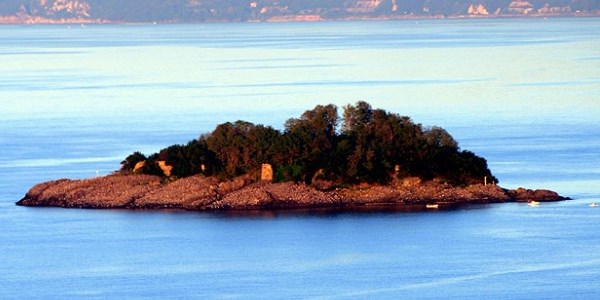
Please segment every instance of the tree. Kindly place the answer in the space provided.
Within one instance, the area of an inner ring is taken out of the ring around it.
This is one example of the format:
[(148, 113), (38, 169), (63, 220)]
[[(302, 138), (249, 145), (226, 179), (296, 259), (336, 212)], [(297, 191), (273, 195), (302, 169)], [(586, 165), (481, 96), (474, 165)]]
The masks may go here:
[(408, 117), (373, 108), (366, 102), (361, 101), (344, 107), (341, 133), (337, 131), (339, 120), (336, 106), (331, 104), (325, 106), (319, 105), (313, 109), (305, 111), (299, 118), (291, 118), (285, 124), (283, 133), (268, 126), (254, 124), (244, 121), (229, 122), (218, 125), (213, 132), (183, 145), (170, 146), (147, 158), (137, 151), (122, 162), (122, 170), (132, 170), (139, 161), (146, 161), (142, 173), (164, 176), (156, 163), (161, 160), (173, 167), (170, 173), (176, 177), (184, 177), (196, 174), (217, 175), (222, 178), (231, 178), (240, 175), (258, 173), (263, 162), (274, 165), (275, 181), (303, 181), (308, 183), (317, 178), (340, 183), (374, 182), (387, 183), (394, 177), (417, 176), (425, 180), (437, 179), (456, 184), (480, 183), (487, 176), (490, 183), (498, 181), (490, 172), (484, 159), (468, 151), (461, 151), (455, 139), (444, 128), (432, 127), (424, 130), (420, 124), (416, 124)]
[(203, 136), (198, 139), (188, 142), (185, 148), (186, 150), (185, 156), (188, 160), (190, 164), (191, 174), (202, 174), (208, 176), (216, 174), (221, 168), (221, 162), (217, 159), (216, 154), (212, 151), (208, 149), (208, 146)]
[(411, 176), (419, 173), (420, 163), (416, 150), (419, 144), (419, 139), (422, 134), (420, 125), (414, 124), (410, 118), (387, 112), (381, 109), (372, 109), (367, 102), (359, 102), (354, 106), (349, 105), (345, 107), (343, 133), (353, 146), (354, 151), (348, 156), (345, 180), (349, 181), (388, 182), (395, 169), (396, 165), (401, 166), (402, 176)]
[(448, 148), (456, 150), (458, 149), (458, 143), (454, 139), (445, 129), (435, 126), (424, 132), (424, 137), (428, 145), (432, 147), (443, 148)]
[(229, 178), (244, 174), (251, 172), (258, 171), (263, 163), (272, 163), (286, 160), (282, 155), (282, 146), (281, 133), (271, 127), (260, 125), (255, 125), (251, 123), (243, 121), (237, 121), (234, 123), (226, 123), (218, 125), (216, 129), (210, 135), (205, 138), (207, 149), (213, 152), (220, 161), (222, 165), (222, 175)]
[(145, 174), (159, 176), (163, 178), (164, 174), (162, 170), (158, 165), (158, 161), (161, 160), (158, 153), (156, 153), (149, 156), (148, 157), (144, 165), (141, 169), (141, 173)]
[(371, 105), (363, 101), (358, 101), (355, 106), (350, 105), (346, 105), (344, 108), (343, 118), (342, 133), (348, 134), (361, 132), (359, 131), (366, 126), (371, 123), (372, 119), (373, 111)]
[(243, 164), (245, 169), (249, 171), (258, 170), (264, 162), (274, 164), (280, 163), (284, 159), (282, 155), (285, 150), (282, 146), (282, 136), (280, 132), (269, 126), (255, 125), (250, 127), (247, 133), (246, 145), (243, 150)]
[(332, 155), (336, 146), (335, 145), (337, 135), (336, 131), (339, 119), (337, 112), (337, 106), (330, 104), (325, 106), (319, 105), (313, 109), (304, 112), (300, 118), (296, 119), (289, 119), (285, 125), (285, 141), (290, 150), (289, 159), (291, 165), (295, 164), (300, 165), (303, 171), (303, 180), (308, 182), (318, 170), (323, 169), (328, 173), (332, 170)]
[(217, 126), (215, 130), (205, 139), (209, 150), (213, 151), (218, 159), (221, 161), (223, 168), (223, 175), (230, 178), (243, 174), (243, 171), (241, 167), (242, 153), (246, 145), (247, 133), (249, 129), (253, 124), (243, 121), (237, 121), (233, 123), (228, 122)]
[(121, 162), (121, 171), (125, 171), (129, 172), (133, 171), (137, 163), (145, 161), (147, 159), (145, 155), (138, 151), (136, 151), (131, 154), (125, 158), (126, 159)]

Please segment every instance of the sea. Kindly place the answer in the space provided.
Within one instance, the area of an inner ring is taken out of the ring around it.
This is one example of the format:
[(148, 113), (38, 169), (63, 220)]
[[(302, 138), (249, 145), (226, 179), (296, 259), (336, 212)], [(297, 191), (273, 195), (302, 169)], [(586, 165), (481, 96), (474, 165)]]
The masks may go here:
[[(114, 25), (50, 25), (0, 26), (0, 298), (5, 299), (398, 299), (600, 299), (600, 209), (588, 206), (600, 200), (600, 18), (524, 18), (286, 23)], [(574, 200), (530, 206), (518, 203), (473, 206), (449, 211), (344, 213), (277, 211), (246, 213), (126, 210), (95, 210), (20, 207), (15, 205), (35, 183), (56, 179), (101, 177), (119, 169), (121, 160), (136, 150), (149, 155), (171, 144), (183, 144), (213, 130), (219, 123), (242, 120), (283, 129), (284, 122), (318, 105), (333, 103), (339, 107), (367, 100), (373, 107), (408, 116), (425, 127), (441, 126), (450, 132), (463, 148), (484, 157), (504, 188), (548, 188)]]

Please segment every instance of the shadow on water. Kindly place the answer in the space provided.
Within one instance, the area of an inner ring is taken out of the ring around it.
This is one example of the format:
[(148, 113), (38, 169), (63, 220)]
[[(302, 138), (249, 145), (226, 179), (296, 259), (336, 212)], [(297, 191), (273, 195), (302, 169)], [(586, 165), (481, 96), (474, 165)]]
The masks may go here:
[(458, 211), (489, 208), (491, 205), (483, 204), (472, 205), (450, 206), (434, 209), (428, 208), (423, 205), (381, 206), (361, 206), (339, 209), (341, 208), (309, 208), (287, 209), (241, 210), (234, 210), (206, 212), (200, 212), (202, 213), (221, 218), (244, 218), (267, 219), (275, 218), (306, 217), (330, 218), (350, 216), (355, 217), (366, 216), (364, 217), (405, 214), (427, 214), (450, 213)]
[(488, 209), (495, 205), (502, 205), (500, 204), (464, 204), (462, 205), (447, 205), (436, 208), (428, 208), (424, 205), (385, 205), (357, 206), (341, 208), (337, 207), (303, 208), (283, 208), (235, 210), (229, 210), (197, 211), (173, 208), (155, 209), (126, 209), (122, 208), (110, 209), (104, 209), (45, 207), (26, 207), (26, 209), (59, 211), (64, 210), (84, 210), (94, 213), (113, 213), (119, 215), (141, 215), (184, 216), (189, 217), (198, 216), (202, 218), (231, 219), (265, 219), (288, 218), (326, 218), (349, 217), (364, 217), (401, 215), (404, 214), (441, 214), (469, 210), (479, 210)]

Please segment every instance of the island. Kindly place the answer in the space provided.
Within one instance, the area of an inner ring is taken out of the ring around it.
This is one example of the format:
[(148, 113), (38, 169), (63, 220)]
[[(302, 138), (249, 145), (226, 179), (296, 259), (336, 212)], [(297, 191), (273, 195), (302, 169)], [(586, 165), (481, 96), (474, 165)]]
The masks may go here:
[(522, 188), (511, 190), (500, 187), (497, 179), (488, 168), (486, 160), (467, 150), (461, 150), (454, 138), (444, 129), (436, 126), (428, 127), (413, 122), (409, 117), (373, 108), (368, 102), (360, 101), (353, 105), (344, 105), (342, 117), (338, 115), (338, 107), (332, 104), (320, 105), (303, 113), (300, 117), (287, 120), (282, 131), (244, 121), (228, 122), (217, 126), (214, 131), (181, 145), (172, 145), (148, 156), (136, 151), (124, 159), (119, 170), (110, 175), (86, 179), (60, 179), (34, 185), (17, 204), (24, 206), (51, 206), (71, 208), (176, 209), (199, 211), (239, 211), (309, 209), (321, 209), (341, 211), (446, 209), (475, 204), (536, 201), (557, 201), (570, 199), (549, 190), (533, 190)]

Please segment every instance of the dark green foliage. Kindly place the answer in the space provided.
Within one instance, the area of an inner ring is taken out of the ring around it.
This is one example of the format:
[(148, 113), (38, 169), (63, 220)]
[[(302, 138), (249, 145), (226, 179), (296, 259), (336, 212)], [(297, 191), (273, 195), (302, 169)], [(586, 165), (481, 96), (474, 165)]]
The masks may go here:
[(274, 182), (286, 182), (290, 181), (299, 182), (307, 180), (304, 175), (305, 171), (301, 165), (297, 164), (290, 165), (281, 165), (276, 167), (274, 177)]
[(121, 171), (126, 171), (130, 172), (134, 170), (135, 165), (139, 162), (147, 160), (146, 156), (141, 153), (137, 151), (124, 158), (126, 159), (121, 162)]
[(263, 163), (274, 163), (282, 158), (282, 143), (281, 134), (275, 129), (261, 125), (255, 125), (251, 123), (243, 121), (237, 121), (234, 123), (225, 123), (217, 126), (213, 133), (208, 136), (204, 139), (208, 150), (213, 152), (221, 164), (221, 175), (228, 177), (233, 177), (254, 171), (259, 170)]
[(427, 177), (428, 173), (422, 164), (419, 149), (424, 144), (421, 126), (413, 123), (410, 118), (390, 113), (380, 109), (373, 110), (366, 102), (358, 102), (356, 106), (346, 105), (344, 115), (344, 126), (343, 131), (349, 143), (353, 145), (353, 151), (348, 157), (348, 166), (344, 181), (357, 181), (386, 182), (391, 178), (390, 174), (395, 171), (397, 165), (399, 168), (398, 173), (402, 176), (414, 176)]
[[(339, 118), (336, 105), (318, 106), (303, 113), (300, 117), (287, 120), (283, 133), (270, 127), (242, 121), (230, 122), (218, 125), (214, 131), (184, 145), (172, 145), (147, 158), (142, 173), (163, 175), (156, 162), (163, 161), (172, 166), (172, 176), (184, 177), (196, 174), (216, 175), (224, 179), (246, 174), (258, 174), (263, 163), (271, 163), (274, 168), (274, 182), (292, 181), (309, 183), (315, 178), (339, 184), (364, 182), (387, 183), (394, 178), (416, 176), (426, 180), (437, 179), (456, 185), (482, 182), (485, 176), (489, 182), (497, 182), (490, 172), (484, 159), (468, 151), (461, 151), (458, 144), (444, 128), (434, 127), (424, 130), (420, 124), (416, 124), (408, 117), (373, 108), (367, 103), (362, 101), (353, 106), (349, 105), (344, 107), (341, 132), (337, 132)], [(121, 170), (131, 170), (135, 164), (145, 158), (141, 153), (137, 152), (127, 157)]]
[(285, 125), (286, 146), (289, 151), (289, 161), (293, 164), (299, 165), (303, 171), (302, 179), (308, 182), (319, 169), (331, 170), (333, 167), (332, 162), (333, 156), (336, 146), (336, 131), (338, 120), (337, 107), (331, 104), (326, 106), (319, 105), (312, 110), (304, 112), (299, 119), (289, 119)]
[(359, 101), (355, 106), (347, 105), (344, 107), (343, 122), (342, 132), (346, 134), (355, 133), (361, 131), (367, 125), (371, 123), (373, 116), (373, 110), (370, 104), (363, 101)]
[(147, 159), (144, 165), (141, 169), (141, 173), (151, 175), (160, 176), (164, 176), (163, 172), (157, 163), (160, 159), (159, 160), (159, 155), (160, 154), (157, 153), (150, 155)]

